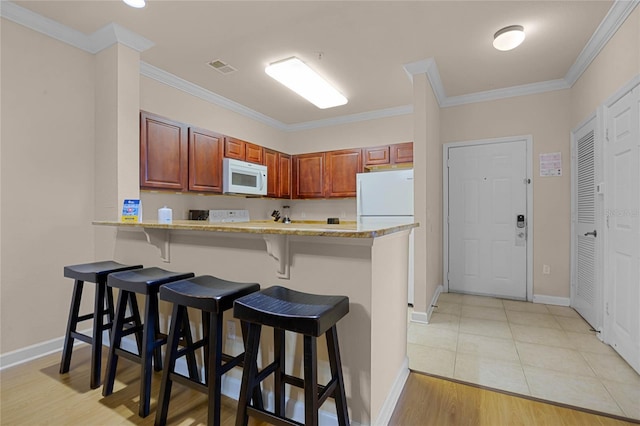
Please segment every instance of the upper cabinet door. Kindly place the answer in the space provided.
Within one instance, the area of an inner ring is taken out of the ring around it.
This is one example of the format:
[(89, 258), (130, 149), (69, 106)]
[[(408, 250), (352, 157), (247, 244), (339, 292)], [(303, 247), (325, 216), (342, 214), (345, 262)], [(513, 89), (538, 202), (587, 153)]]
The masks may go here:
[(325, 153), (321, 152), (319, 153), (313, 153), (297, 155), (293, 156), (293, 177), (292, 186), (293, 198), (324, 198), (324, 181), (325, 159)]
[(225, 137), (224, 153), (224, 157), (231, 158), (243, 161), (245, 160), (245, 142), (241, 140), (230, 137)]
[(385, 146), (363, 148), (364, 161), (364, 165), (381, 165), (390, 164), (390, 146)]
[(278, 197), (283, 198), (291, 198), (291, 176), (292, 160), (290, 155), (282, 153), (278, 153)]
[(224, 142), (224, 136), (207, 130), (195, 128), (189, 128), (189, 190), (207, 192), (222, 193), (223, 144)]
[(348, 150), (331, 151), (326, 153), (325, 197), (356, 197), (356, 174), (361, 173), (363, 169), (362, 162), (362, 149), (350, 149)]
[(188, 158), (187, 125), (177, 122), (149, 113), (141, 111), (140, 118), (140, 188), (159, 189), (167, 189), (181, 191), (186, 191), (188, 186)]
[(264, 148), (261, 146), (247, 142), (245, 142), (245, 161), (258, 164), (264, 164), (264, 160), (263, 155)]
[(267, 168), (267, 197), (278, 197), (279, 174), (278, 171), (278, 152), (270, 149), (264, 149), (264, 164)]
[(413, 163), (413, 142), (407, 142), (403, 143), (391, 145), (391, 160), (392, 164), (403, 163)]

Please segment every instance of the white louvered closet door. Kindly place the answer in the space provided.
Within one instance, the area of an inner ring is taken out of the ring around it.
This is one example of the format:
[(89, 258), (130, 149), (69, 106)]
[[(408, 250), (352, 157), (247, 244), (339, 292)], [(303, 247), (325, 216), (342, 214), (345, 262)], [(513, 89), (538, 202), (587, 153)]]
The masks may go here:
[(595, 133), (595, 127), (593, 123), (584, 127), (574, 135), (575, 141), (574, 152), (575, 156), (574, 181), (574, 218), (575, 222), (574, 253), (573, 290), (572, 305), (596, 330), (601, 326), (602, 286), (597, 283), (597, 239), (602, 237), (597, 229), (596, 192)]

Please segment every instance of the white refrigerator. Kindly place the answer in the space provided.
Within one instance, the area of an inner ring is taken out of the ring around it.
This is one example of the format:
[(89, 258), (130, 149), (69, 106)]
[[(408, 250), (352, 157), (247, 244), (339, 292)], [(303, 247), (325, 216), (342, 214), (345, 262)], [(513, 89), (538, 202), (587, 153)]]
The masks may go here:
[[(402, 170), (395, 170), (365, 173), (357, 173), (357, 218), (359, 223), (414, 223), (414, 189), (413, 169), (404, 169)], [(414, 304), (414, 252), (413, 231), (412, 229), (409, 240), (408, 285), (408, 304)]]

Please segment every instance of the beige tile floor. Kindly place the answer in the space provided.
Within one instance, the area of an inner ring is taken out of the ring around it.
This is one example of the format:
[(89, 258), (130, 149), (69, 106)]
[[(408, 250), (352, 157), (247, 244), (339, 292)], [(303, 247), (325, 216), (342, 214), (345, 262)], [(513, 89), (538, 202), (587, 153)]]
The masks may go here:
[(572, 308), (453, 293), (444, 293), (439, 296), (436, 308), (429, 324), (408, 323), (408, 349), (410, 369), (494, 388), (640, 420), (640, 376), (609, 346), (599, 341), (588, 325)]

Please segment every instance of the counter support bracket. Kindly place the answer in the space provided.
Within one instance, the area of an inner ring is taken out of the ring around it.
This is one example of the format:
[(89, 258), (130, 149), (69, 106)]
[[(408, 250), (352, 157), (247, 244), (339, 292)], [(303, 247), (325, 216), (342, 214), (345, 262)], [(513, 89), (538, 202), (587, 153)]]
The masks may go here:
[(268, 255), (275, 259), (278, 264), (276, 271), (276, 277), (283, 279), (290, 279), (289, 245), (289, 235), (265, 234), (263, 237), (266, 243), (266, 247)]
[(148, 243), (155, 246), (160, 250), (160, 255), (163, 262), (170, 263), (170, 231), (167, 229), (163, 229), (143, 228), (143, 231), (146, 237)]

